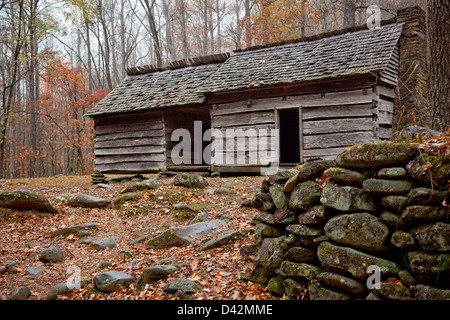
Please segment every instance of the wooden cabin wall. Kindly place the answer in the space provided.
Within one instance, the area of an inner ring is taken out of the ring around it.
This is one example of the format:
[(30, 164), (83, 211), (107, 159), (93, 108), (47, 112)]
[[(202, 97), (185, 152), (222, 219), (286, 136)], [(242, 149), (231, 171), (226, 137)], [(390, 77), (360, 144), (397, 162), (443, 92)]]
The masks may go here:
[(162, 112), (154, 112), (137, 115), (131, 115), (109, 116), (96, 119), (95, 156), (95, 170), (106, 173), (151, 173), (165, 167), (165, 153), (164, 128), (162, 116)]
[[(278, 110), (298, 108), (300, 110), (301, 149), (302, 160), (306, 161), (313, 158), (333, 159), (346, 147), (358, 144), (362, 144), (376, 141), (380, 133), (380, 138), (387, 138), (391, 132), (393, 104), (390, 100), (395, 91), (386, 87), (382, 87), (383, 97), (379, 92), (376, 80), (361, 79), (345, 81), (338, 84), (324, 84), (301, 88), (300, 91), (309, 93), (296, 95), (266, 98), (254, 98), (250, 99), (244, 95), (245, 100), (227, 103), (224, 95), (218, 98), (219, 103), (213, 104), (212, 113), (212, 129), (218, 129), (224, 132), (228, 129), (256, 129), (261, 128), (274, 129), (280, 126), (277, 118)], [(214, 143), (215, 152), (226, 152), (219, 147)], [(259, 147), (246, 145), (251, 150)], [(226, 162), (227, 165), (233, 163), (233, 158)], [(234, 163), (236, 164), (237, 153), (234, 153)]]
[[(196, 121), (202, 122), (202, 136), (211, 126), (210, 109), (209, 105), (204, 105), (202, 106), (176, 109), (165, 111), (164, 116), (165, 129), (166, 153), (166, 159), (167, 167), (171, 169), (176, 169), (176, 167), (181, 167), (198, 166), (206, 163), (199, 164), (194, 162), (194, 151), (195, 137), (194, 126)], [(180, 141), (172, 141), (172, 135), (176, 129), (185, 129), (189, 131), (191, 138), (191, 152), (186, 155), (190, 158), (190, 162), (181, 164), (175, 164), (172, 159), (172, 152), (175, 146), (182, 142)], [(202, 151), (210, 143), (203, 141), (203, 136), (199, 138), (202, 143)]]

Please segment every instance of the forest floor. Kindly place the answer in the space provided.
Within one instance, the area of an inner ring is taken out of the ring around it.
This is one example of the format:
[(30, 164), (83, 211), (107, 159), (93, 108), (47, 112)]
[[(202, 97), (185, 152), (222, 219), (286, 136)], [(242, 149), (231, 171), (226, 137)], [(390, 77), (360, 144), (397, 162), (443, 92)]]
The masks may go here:
[[(60, 194), (79, 193), (110, 199), (113, 203), (104, 208), (74, 210), (59, 203), (59, 213), (55, 215), (37, 214), (18, 212), (0, 219), (0, 265), (14, 261), (15, 274), (7, 273), (0, 276), (0, 299), (8, 299), (19, 286), (28, 286), (32, 292), (30, 300), (43, 300), (53, 287), (68, 280), (74, 267), (80, 269), (82, 279), (91, 279), (97, 274), (107, 271), (120, 271), (134, 276), (136, 280), (130, 287), (108, 294), (95, 290), (92, 284), (60, 299), (77, 300), (119, 300), (136, 299), (143, 300), (174, 299), (172, 295), (164, 293), (163, 288), (168, 282), (177, 278), (190, 279), (202, 285), (203, 290), (192, 295), (189, 299), (234, 300), (274, 299), (263, 286), (242, 280), (242, 275), (253, 266), (252, 256), (245, 258), (240, 253), (241, 247), (253, 244), (252, 238), (254, 227), (250, 222), (257, 211), (250, 208), (241, 208), (240, 203), (251, 196), (261, 187), (262, 177), (208, 178), (209, 186), (204, 189), (190, 189), (174, 186), (171, 178), (162, 179), (161, 188), (145, 194), (141, 199), (117, 205), (113, 202), (130, 183), (111, 184), (111, 189), (103, 189), (91, 184), (91, 176), (9, 180), (2, 184), (1, 190), (28, 190), (52, 199)], [(228, 222), (229, 228), (239, 229), (243, 236), (232, 244), (206, 251), (199, 251), (202, 238), (196, 240), (188, 247), (174, 247), (163, 250), (147, 250), (144, 242), (133, 245), (128, 244), (139, 237), (155, 235), (171, 227), (187, 225), (197, 213), (180, 212), (172, 207), (177, 203), (188, 204), (198, 212), (206, 212), (210, 219), (221, 218)], [(117, 237), (116, 246), (111, 249), (99, 251), (84, 243), (82, 238), (72, 235), (51, 238), (51, 233), (57, 229), (94, 222), (100, 230), (91, 237), (98, 239), (113, 236)], [(137, 281), (145, 268), (156, 262), (170, 257), (180, 268), (177, 273), (144, 288), (138, 288)], [(39, 261), (39, 252), (54, 244), (64, 250), (66, 258), (62, 263), (45, 264)], [(35, 277), (29, 275), (24, 271), (31, 266), (46, 268), (42, 275)], [(113, 262), (111, 266), (102, 271), (98, 269), (99, 264), (105, 261)], [(224, 188), (227, 194), (212, 194), (205, 190)], [(123, 251), (130, 251), (135, 257), (125, 257)], [(133, 266), (126, 266), (135, 258), (138, 262)]]

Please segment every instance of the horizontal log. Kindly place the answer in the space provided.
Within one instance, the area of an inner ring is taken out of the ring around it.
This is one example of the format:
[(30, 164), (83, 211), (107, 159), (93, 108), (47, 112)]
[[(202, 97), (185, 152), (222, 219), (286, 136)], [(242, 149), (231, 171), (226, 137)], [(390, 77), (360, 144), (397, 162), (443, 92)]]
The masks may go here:
[(368, 104), (356, 105), (345, 105), (341, 106), (327, 107), (307, 108), (303, 109), (303, 120), (322, 120), (340, 118), (354, 118), (371, 117), (373, 116), (372, 103)]
[(119, 133), (115, 133), (103, 135), (97, 135), (95, 139), (96, 142), (105, 141), (113, 141), (123, 139), (132, 139), (134, 138), (139, 139), (144, 138), (163, 137), (164, 133), (164, 129), (160, 129), (158, 130), (134, 131), (125, 132)]
[(123, 174), (130, 173), (154, 173), (159, 171), (165, 168), (165, 162), (158, 163), (154, 162), (133, 162), (131, 163), (109, 164), (95, 165), (95, 170), (100, 172), (107, 173)]
[(304, 150), (304, 157), (307, 158), (313, 158), (317, 157), (321, 158), (326, 157), (335, 157), (341, 153), (346, 149), (341, 147), (340, 147), (338, 148), (318, 149)]
[(96, 165), (107, 164), (128, 163), (139, 162), (163, 162), (166, 160), (164, 154), (156, 154), (148, 155), (149, 154), (142, 155), (138, 154), (136, 155), (129, 155), (123, 156), (125, 155), (115, 156), (97, 156), (95, 159), (95, 163)]
[(381, 139), (390, 139), (392, 138), (394, 134), (394, 130), (393, 128), (389, 128), (379, 127), (378, 130), (378, 137)]
[(313, 135), (331, 133), (338, 133), (353, 132), (360, 131), (373, 130), (374, 124), (375, 124), (371, 116), (370, 118), (332, 119), (334, 120), (308, 121), (303, 121), (303, 135)]
[(164, 127), (162, 120), (158, 120), (156, 121), (133, 121), (135, 122), (130, 121), (129, 123), (123, 124), (106, 125), (102, 126), (96, 126), (96, 131), (95, 129), (97, 135), (104, 135), (121, 133), (141, 131), (158, 130), (162, 130)]
[(378, 110), (387, 112), (394, 113), (394, 103), (389, 101), (383, 100), (385, 99), (380, 99), (378, 102), (377, 107), (378, 105)]
[(95, 156), (125, 155), (142, 154), (161, 154), (165, 153), (165, 148), (160, 146), (156, 147), (148, 146), (144, 146), (146, 147), (133, 147), (127, 148), (101, 149), (95, 150)]
[(275, 124), (275, 111), (265, 111), (263, 112), (251, 112), (239, 114), (213, 117), (212, 126), (215, 128), (233, 127), (242, 126), (256, 125), (265, 124)]
[(343, 147), (374, 142), (376, 139), (372, 130), (371, 132), (365, 131), (350, 133), (326, 134), (321, 135), (307, 136), (304, 137), (304, 150), (317, 149), (321, 149)]
[(378, 124), (388, 125), (392, 125), (394, 120), (394, 114), (389, 112), (386, 112), (379, 110), (378, 115), (378, 121), (377, 119)]
[(164, 140), (161, 136), (161, 138), (153, 138), (131, 139), (124, 139), (112, 141), (106, 141), (96, 142), (95, 144), (95, 148), (98, 149), (121, 148), (135, 147), (144, 146), (163, 146), (164, 144)]

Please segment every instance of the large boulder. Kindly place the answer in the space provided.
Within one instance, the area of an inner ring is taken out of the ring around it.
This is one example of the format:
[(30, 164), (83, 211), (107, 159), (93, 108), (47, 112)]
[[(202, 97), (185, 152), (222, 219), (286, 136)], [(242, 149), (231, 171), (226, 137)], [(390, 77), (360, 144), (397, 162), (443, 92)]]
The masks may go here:
[(368, 213), (356, 213), (354, 214), (350, 214), (340, 215), (329, 220), (324, 229), (329, 238), (339, 244), (363, 250), (374, 251), (385, 251), (389, 250), (388, 242), (387, 242), (390, 232), (388, 227), (383, 222), (379, 221), (379, 218)]
[(62, 194), (55, 199), (61, 200), (67, 205), (72, 207), (89, 208), (97, 208), (104, 207), (111, 203), (111, 200), (92, 196), (83, 194), (74, 194), (71, 193), (67, 194)]
[(355, 277), (362, 280), (366, 280), (373, 274), (367, 271), (370, 266), (376, 266), (380, 268), (381, 275), (382, 277), (389, 276), (396, 276), (401, 269), (397, 263), (375, 256), (347, 247), (343, 247), (324, 240), (318, 247), (318, 257), (323, 267), (329, 271), (347, 272), (351, 274)]
[(21, 190), (16, 191), (9, 191), (0, 193), (0, 207), (18, 210), (35, 210), (41, 212), (54, 214), (58, 213), (58, 208), (44, 196), (27, 191)]
[(341, 167), (349, 169), (380, 169), (386, 167), (399, 166), (407, 164), (409, 160), (413, 159), (419, 152), (417, 147), (413, 145), (405, 143), (393, 143), (385, 142), (383, 143), (371, 143), (363, 145), (358, 145), (346, 150), (339, 155), (336, 160), (337, 164)]
[(323, 188), (322, 193), (320, 200), (324, 205), (341, 211), (348, 212), (360, 211), (377, 212), (377, 207), (376, 202), (373, 196), (361, 189), (354, 187), (346, 186), (342, 187), (329, 184)]
[(109, 271), (96, 275), (93, 279), (93, 281), (95, 288), (101, 291), (110, 293), (117, 291), (121, 287), (127, 287), (131, 284), (134, 279), (134, 277), (125, 273), (116, 271)]
[(205, 236), (211, 233), (221, 227), (226, 226), (226, 222), (222, 220), (211, 220), (211, 221), (193, 224), (184, 227), (180, 227), (172, 228), (161, 234), (147, 241), (146, 246), (147, 249), (161, 249), (170, 248), (175, 246), (182, 247), (190, 245), (194, 240), (200, 237)]
[(180, 186), (188, 188), (197, 188), (201, 189), (207, 186), (207, 183), (204, 177), (200, 175), (196, 174), (189, 174), (186, 173), (182, 174), (176, 175), (173, 182), (175, 186)]

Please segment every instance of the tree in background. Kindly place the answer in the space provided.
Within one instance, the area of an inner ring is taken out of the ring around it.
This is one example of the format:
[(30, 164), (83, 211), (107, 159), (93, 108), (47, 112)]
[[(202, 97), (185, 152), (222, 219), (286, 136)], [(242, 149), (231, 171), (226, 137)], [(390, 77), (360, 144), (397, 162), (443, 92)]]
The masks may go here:
[(428, 0), (428, 15), (427, 19), (428, 27), (429, 63), (430, 73), (430, 97), (431, 119), (431, 127), (437, 130), (444, 131), (450, 129), (450, 4), (448, 0)]

